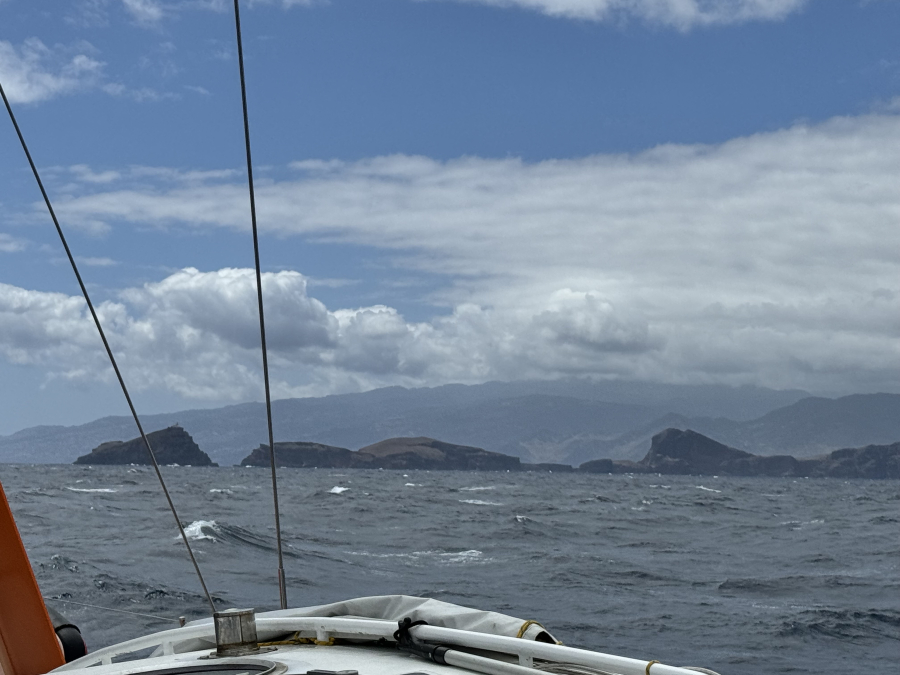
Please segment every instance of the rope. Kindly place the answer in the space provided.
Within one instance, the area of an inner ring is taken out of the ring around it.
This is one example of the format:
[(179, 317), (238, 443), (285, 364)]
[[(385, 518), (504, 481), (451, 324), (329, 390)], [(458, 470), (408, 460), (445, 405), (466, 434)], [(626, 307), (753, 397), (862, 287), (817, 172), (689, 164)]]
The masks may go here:
[(314, 638), (309, 638), (299, 637), (299, 630), (296, 634), (295, 632), (292, 637), (285, 640), (278, 641), (262, 642), (258, 643), (260, 647), (298, 645), (334, 646), (335, 642), (335, 638), (331, 637), (326, 641), (321, 641)]
[(273, 496), (277, 545), (279, 595), (282, 609), (287, 609), (286, 583), (284, 569), (276, 470), (276, 466), (269, 377), (262, 286), (254, 185), (252, 167), (249, 121), (241, 34), (239, 0), (234, 0), (235, 21), (243, 112), (246, 158), (248, 180), (257, 290), (265, 394)]
[(530, 626), (534, 625), (538, 626), (543, 629), (546, 630), (544, 626), (539, 622), (535, 620), (526, 620), (522, 625), (517, 633), (516, 638), (523, 638), (527, 630)]
[(4, 90), (0, 84), (0, 93), (44, 200), (91, 314), (139, 432), (148, 453), (164, 494), (177, 525), (207, 600), (213, 613), (216, 611), (212, 598), (208, 590), (184, 529), (161, 473), (155, 454), (145, 433), (127, 388), (90, 297), (79, 271), (73, 255), (68, 245), (52, 205), (13, 112)]
[(55, 601), (113, 612), (121, 613), (148, 618), (178, 623), (183, 626), (183, 618), (178, 618), (164, 617), (143, 613), (101, 606), (54, 597), (42, 596), (46, 600)]
[(543, 631), (545, 633), (554, 640), (554, 643), (558, 645), (564, 645), (561, 641), (552, 636), (541, 623), (535, 620), (526, 620), (523, 624), (519, 630), (516, 637), (519, 638), (524, 638), (528, 628), (533, 625), (539, 626)]
[(652, 660), (647, 663), (645, 670), (645, 675), (650, 675), (650, 670), (652, 665), (657, 664), (661, 663), (660, 662), (656, 660)]

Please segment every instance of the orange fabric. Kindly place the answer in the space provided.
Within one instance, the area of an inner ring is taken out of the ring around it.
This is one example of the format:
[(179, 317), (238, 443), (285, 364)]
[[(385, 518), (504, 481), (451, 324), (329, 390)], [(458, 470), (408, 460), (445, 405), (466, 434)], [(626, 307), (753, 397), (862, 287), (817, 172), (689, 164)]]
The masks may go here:
[(0, 670), (5, 675), (40, 675), (64, 664), (64, 657), (48, 614), (4, 492), (0, 484)]

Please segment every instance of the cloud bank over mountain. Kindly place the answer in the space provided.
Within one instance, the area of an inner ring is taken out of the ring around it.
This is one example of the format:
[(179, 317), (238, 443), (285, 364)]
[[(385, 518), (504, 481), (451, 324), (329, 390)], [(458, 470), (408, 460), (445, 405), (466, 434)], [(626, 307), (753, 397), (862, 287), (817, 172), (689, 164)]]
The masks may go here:
[[(306, 279), (295, 271), (264, 274), (268, 318), (267, 334), (278, 396), (368, 388), (380, 384), (512, 379), (529, 374), (544, 376), (624, 367), (629, 358), (656, 348), (644, 322), (622, 319), (609, 304), (589, 294), (567, 291), (554, 294), (540, 312), (489, 310), (472, 305), (458, 306), (452, 315), (421, 323), (408, 323), (395, 309), (383, 306), (330, 310), (306, 292)], [(260, 385), (255, 280), (251, 269), (226, 269), (207, 273), (188, 268), (155, 283), (123, 291), (119, 302), (103, 302), (97, 309), (126, 372), (137, 388), (161, 387), (191, 398), (238, 400), (254, 395)], [(81, 298), (22, 289), (0, 283), (0, 351), (11, 363), (40, 366), (65, 379), (108, 378), (110, 374)]]

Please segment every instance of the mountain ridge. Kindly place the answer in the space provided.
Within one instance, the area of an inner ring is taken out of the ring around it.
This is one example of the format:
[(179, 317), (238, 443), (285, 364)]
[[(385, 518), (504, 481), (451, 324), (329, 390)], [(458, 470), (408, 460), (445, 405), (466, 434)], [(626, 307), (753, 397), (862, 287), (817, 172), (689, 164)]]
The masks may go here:
[[(577, 381), (494, 383), (415, 389), (392, 387), (363, 393), (273, 401), (276, 442), (310, 442), (357, 449), (386, 438), (423, 436), (516, 456), (526, 463), (580, 464), (598, 457), (640, 460), (652, 436), (669, 427), (687, 427), (758, 454), (791, 453), (806, 457), (842, 447), (894, 442), (900, 437), (900, 394), (870, 394), (831, 399), (807, 396), (799, 390), (784, 392), (763, 389), (665, 385), (642, 383), (593, 384)], [(177, 423), (186, 428), (213, 460), (224, 465), (237, 463), (266, 438), (264, 405), (251, 402), (210, 409), (186, 410), (142, 417), (146, 429), (164, 428)], [(104, 441), (134, 436), (133, 420), (125, 417), (107, 417), (79, 426), (41, 425), (0, 437), (0, 463), (68, 463)], [(725, 410), (739, 415), (751, 411), (760, 415), (742, 421), (717, 414)], [(601, 400), (601, 396), (621, 395), (622, 401)], [(691, 410), (709, 413), (692, 417)]]

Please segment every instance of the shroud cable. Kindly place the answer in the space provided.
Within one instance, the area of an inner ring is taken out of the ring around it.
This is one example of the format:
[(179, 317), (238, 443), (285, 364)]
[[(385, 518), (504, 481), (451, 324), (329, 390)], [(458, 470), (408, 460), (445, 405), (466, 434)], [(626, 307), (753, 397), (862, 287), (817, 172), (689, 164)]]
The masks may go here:
[(259, 248), (254, 185), (252, 168), (249, 121), (241, 33), (239, 0), (234, 0), (235, 21), (242, 101), (246, 156), (256, 277), (264, 381), (273, 496), (277, 547), (279, 596), (282, 609), (287, 609), (287, 594), (284, 568), (276, 469), (269, 375), (268, 365)]
[(0, 83), (0, 93), (21, 144), (68, 258), (109, 358), (141, 437), (148, 453), (170, 509), (173, 515), (212, 612), (216, 612), (215, 606), (207, 587), (174, 504), (167, 488), (154, 452), (141, 423), (125, 383), (94, 307), (51, 203), (5, 92)]

